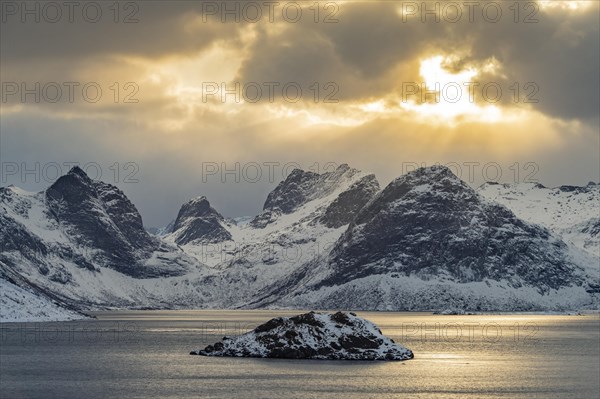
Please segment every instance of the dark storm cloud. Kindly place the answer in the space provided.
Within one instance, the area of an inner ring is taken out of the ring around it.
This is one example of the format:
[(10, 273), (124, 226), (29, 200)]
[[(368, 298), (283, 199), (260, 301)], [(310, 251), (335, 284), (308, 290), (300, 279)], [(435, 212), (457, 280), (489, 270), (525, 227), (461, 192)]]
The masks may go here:
[(583, 12), (575, 12), (564, 10), (550, 10), (536, 14), (539, 22), (528, 24), (515, 24), (509, 19), (503, 19), (500, 24), (476, 25), (476, 30), (470, 33), (474, 40), (472, 58), (485, 58), (494, 56), (504, 65), (504, 69), (512, 80), (521, 82), (532, 81), (538, 84), (540, 90), (537, 108), (550, 115), (561, 118), (593, 118), (597, 116), (600, 105), (599, 97), (600, 73), (600, 15), (598, 2), (592, 2), (591, 8)]
[[(317, 79), (329, 79), (334, 76), (340, 87), (341, 99), (364, 99), (397, 89), (400, 82), (419, 81), (417, 57), (436, 53), (464, 56), (463, 66), (470, 62), (477, 64), (493, 57), (501, 63), (505, 77), (484, 75), (477, 80), (482, 83), (493, 81), (501, 85), (505, 93), (511, 92), (509, 87), (516, 82), (521, 86), (533, 81), (539, 88), (537, 108), (553, 116), (563, 118), (594, 118), (600, 105), (599, 96), (600, 44), (598, 2), (585, 11), (571, 11), (559, 9), (539, 9), (535, 15), (536, 23), (515, 23), (509, 2), (502, 2), (502, 16), (495, 24), (476, 12), (472, 23), (465, 14), (456, 24), (442, 18), (436, 23), (430, 16), (424, 24), (418, 15), (409, 17), (404, 21), (398, 11), (402, 2), (359, 2), (341, 4), (337, 24), (314, 24), (309, 21), (289, 25), (281, 35), (262, 35), (240, 71), (240, 78), (246, 81), (300, 81), (304, 86)], [(502, 100), (509, 101), (512, 97), (507, 95)], [(521, 11), (520, 19), (525, 18), (525, 12)]]
[(339, 99), (344, 100), (364, 98), (387, 93), (397, 84), (400, 77), (389, 74), (401, 63), (412, 63), (410, 72), (405, 78), (417, 79), (414, 56), (437, 43), (445, 43), (450, 39), (442, 33), (449, 28), (439, 23), (432, 27), (425, 24), (403, 24), (395, 2), (341, 3), (336, 17), (337, 22), (315, 24), (311, 19), (305, 19), (293, 24), (286, 24), (281, 34), (269, 34), (263, 30), (250, 52), (250, 56), (240, 69), (239, 78), (245, 82), (262, 82), (266, 81), (297, 82), (303, 87), (309, 87), (312, 83), (334, 81), (340, 86)]
[(452, 26), (442, 23), (426, 24), (409, 22), (403, 22), (401, 16), (398, 12), (401, 2), (378, 2), (374, 3), (361, 2), (342, 5), (338, 24), (320, 25), (322, 35), (328, 37), (337, 53), (348, 67), (359, 71), (362, 78), (370, 79), (384, 74), (399, 62), (411, 60), (429, 47), (439, 47), (452, 40)]
[[(238, 73), (238, 80), (242, 82), (298, 82), (305, 90), (315, 82), (322, 84), (333, 81), (339, 86), (339, 100), (365, 99), (399, 91), (402, 82), (419, 81), (418, 58), (424, 55), (438, 53), (462, 56), (464, 62), (481, 62), (494, 56), (503, 66), (504, 78), (497, 76), (481, 76), (483, 83), (494, 79), (507, 93), (511, 84), (535, 82), (539, 88), (537, 108), (556, 117), (592, 119), (600, 106), (599, 95), (600, 43), (598, 3), (586, 11), (549, 10), (541, 9), (534, 15), (537, 23), (515, 23), (508, 2), (502, 2), (502, 18), (493, 23), (483, 17), (478, 8), (471, 23), (465, 8), (459, 21), (454, 23), (444, 16), (436, 23), (430, 15), (423, 24), (419, 13), (402, 18), (399, 11), (408, 4), (423, 4), (418, 2), (360, 2), (340, 3), (333, 23), (317, 23), (306, 17), (295, 23), (285, 22), (277, 12), (275, 21), (283, 27), (273, 30), (275, 24), (262, 21), (255, 25), (241, 19), (241, 23), (221, 23), (220, 15), (207, 15), (205, 5), (212, 2), (188, 1), (166, 2), (138, 2), (137, 23), (114, 23), (108, 8), (104, 8), (105, 16), (97, 23), (87, 22), (79, 17), (72, 24), (64, 17), (57, 23), (34, 23), (30, 17), (27, 23), (20, 23), (18, 16), (10, 16), (2, 26), (0, 54), (3, 66), (3, 79), (14, 79), (18, 72), (25, 80), (34, 75), (70, 73), (95, 59), (119, 56), (140, 57), (152, 60), (168, 56), (189, 57), (217, 43), (243, 51), (239, 33), (249, 25), (256, 29), (256, 39), (247, 51), (246, 59)], [(37, 68), (39, 62), (44, 62), (44, 68)], [(521, 20), (527, 14), (522, 10)], [(505, 102), (511, 96), (503, 96)]]
[[(245, 24), (223, 23), (216, 17), (204, 14), (201, 1), (145, 1), (129, 2), (136, 4), (138, 9), (132, 16), (135, 21), (123, 22), (131, 10), (120, 9), (118, 24), (114, 22), (113, 3), (99, 2), (102, 15), (97, 22), (91, 22), (82, 17), (82, 10), (86, 2), (82, 1), (74, 13), (73, 22), (69, 21), (67, 9), (62, 7), (63, 16), (54, 23), (49, 23), (40, 11), (40, 22), (36, 22), (33, 15), (25, 16), (24, 23), (20, 11), (23, 3), (27, 3), (31, 9), (36, 4), (40, 7), (44, 2), (19, 2), (11, 2), (19, 5), (17, 14), (2, 16), (6, 19), (1, 25), (1, 53), (3, 62), (24, 62), (43, 61), (47, 59), (61, 59), (67, 62), (72, 60), (101, 55), (120, 55), (150, 57), (150, 58), (197, 52), (213, 44), (215, 40), (235, 40), (240, 27)], [(121, 8), (127, 2), (121, 2)]]

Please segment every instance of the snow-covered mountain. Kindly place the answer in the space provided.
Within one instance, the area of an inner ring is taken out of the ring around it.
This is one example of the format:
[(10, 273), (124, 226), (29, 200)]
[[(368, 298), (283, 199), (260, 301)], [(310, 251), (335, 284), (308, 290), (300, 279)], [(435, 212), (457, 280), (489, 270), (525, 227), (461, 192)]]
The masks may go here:
[(548, 188), (536, 183), (507, 184), (491, 183), (486, 183), (479, 187), (477, 191), (486, 198), (504, 205), (510, 209), (521, 219), (544, 226), (562, 237), (565, 241), (570, 242), (596, 256), (600, 258), (600, 184), (591, 182), (587, 185), (582, 187), (574, 186), (562, 186), (555, 188)]
[(224, 226), (225, 218), (214, 209), (210, 205), (206, 197), (202, 196), (191, 200), (182, 206), (173, 226), (172, 233), (174, 242), (180, 245), (184, 245), (193, 242), (201, 244), (231, 240), (231, 235)]
[(136, 285), (127, 282), (183, 275), (199, 267), (195, 261), (176, 247), (148, 234), (143, 227), (141, 218), (135, 207), (119, 189), (103, 182), (91, 180), (80, 168), (75, 167), (46, 190), (38, 193), (30, 193), (12, 186), (0, 188), (0, 237), (2, 244), (0, 255), (0, 276), (21, 286), (38, 290), (47, 296), (53, 296), (58, 300), (85, 308), (101, 305), (130, 306), (137, 302), (129, 291), (136, 290)]
[(66, 307), (62, 304), (56, 303), (47, 298), (40, 296), (39, 294), (17, 286), (1, 278), (0, 279), (0, 321), (5, 322), (34, 322), (57, 321), (67, 321), (88, 318), (86, 316)]
[(393, 181), (363, 207), (329, 253), (309, 262), (295, 273), (262, 292), (256, 307), (272, 304), (329, 308), (402, 309), (410, 310), (448, 306), (475, 309), (535, 309), (553, 302), (568, 306), (591, 304), (590, 294), (598, 291), (598, 259), (568, 245), (544, 227), (526, 222), (518, 218), (506, 207), (486, 200), (458, 178), (447, 167), (435, 166), (416, 170)]
[[(195, 256), (198, 261), (213, 267), (217, 275), (208, 276), (195, 284), (214, 288), (218, 293), (209, 300), (216, 301), (212, 306), (230, 307), (242, 305), (259, 290), (286, 276), (316, 256), (329, 251), (358, 212), (379, 190), (379, 185), (374, 175), (361, 172), (345, 164), (339, 166), (335, 171), (319, 174), (296, 169), (268, 195), (261, 213), (250, 220), (243, 220), (239, 223), (223, 217), (215, 211), (203, 196), (183, 205), (178, 215), (194, 215), (191, 222), (179, 224), (165, 240), (174, 244), (180, 244), (186, 253)], [(182, 237), (194, 238), (185, 242), (180, 241)], [(208, 288), (204, 292), (205, 296), (212, 290)]]
[[(336, 171), (320, 174), (295, 170), (267, 196), (262, 212), (254, 217), (235, 220), (224, 217), (202, 196), (183, 204), (170, 232), (163, 237), (147, 234), (135, 206), (114, 186), (89, 179), (81, 169), (75, 168), (42, 193), (29, 193), (14, 187), (0, 188), (0, 277), (52, 301), (85, 310), (104, 308), (207, 308), (270, 307), (434, 310), (443, 308), (498, 310), (565, 309), (597, 307), (600, 284), (598, 280), (598, 257), (585, 246), (563, 241), (557, 230), (540, 226), (477, 193), (444, 167), (423, 168), (396, 179), (381, 191), (375, 176), (341, 165)], [(570, 227), (589, 221), (579, 217)], [(587, 203), (580, 212), (590, 213)]]
[[(295, 211), (283, 214), (266, 204), (264, 212), (252, 220), (263, 219), (268, 212), (280, 215), (258, 228), (255, 223), (240, 223), (224, 218), (213, 209), (205, 198), (196, 198), (183, 205), (174, 224), (173, 232), (162, 239), (150, 235), (144, 230), (137, 210), (117, 188), (88, 178), (79, 168), (74, 168), (44, 192), (31, 193), (12, 187), (0, 188), (0, 235), (3, 245), (0, 261), (0, 276), (69, 304), (76, 305), (85, 310), (110, 307), (230, 307), (243, 303), (257, 290), (284, 276), (324, 249), (318, 246), (324, 242), (334, 243), (344, 229), (326, 226), (335, 218), (337, 208), (352, 212), (353, 206), (343, 199), (351, 194), (353, 200), (364, 203), (379, 189), (374, 177), (343, 165), (334, 172), (319, 175), (305, 188), (302, 200), (295, 200)], [(293, 185), (297, 176), (306, 172), (296, 171), (281, 185)], [(356, 198), (362, 189), (366, 198)]]

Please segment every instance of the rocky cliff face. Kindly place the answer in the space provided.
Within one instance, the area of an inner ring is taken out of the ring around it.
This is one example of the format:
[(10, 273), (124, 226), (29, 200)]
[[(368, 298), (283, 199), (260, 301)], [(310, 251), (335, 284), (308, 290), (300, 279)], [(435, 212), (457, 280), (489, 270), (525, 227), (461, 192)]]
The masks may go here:
[[(340, 193), (328, 206), (321, 220), (326, 225), (331, 228), (336, 228), (349, 223), (356, 213), (380, 188), (374, 175), (363, 175), (359, 170), (351, 168), (346, 164), (341, 164), (335, 171), (319, 174), (313, 172), (296, 169), (268, 195), (263, 208), (263, 212), (250, 222), (252, 226), (258, 228), (263, 228), (274, 220), (281, 214), (290, 214), (307, 204), (313, 201), (321, 200), (337, 192)], [(359, 181), (355, 181), (357, 176), (361, 176)], [(348, 186), (348, 181), (353, 186)]]
[(545, 228), (519, 219), (506, 207), (486, 200), (444, 167), (420, 168), (393, 181), (361, 209), (329, 253), (314, 258), (285, 278), (259, 292), (253, 306), (276, 304), (285, 306), (390, 310), (433, 310), (452, 306), (462, 309), (487, 310), (495, 309), (516, 310), (542, 309), (563, 295), (565, 307), (575, 302), (592, 304), (596, 299), (590, 297), (597, 284), (597, 271), (594, 267), (595, 259), (578, 252)]
[(141, 218), (136, 208), (118, 188), (102, 182), (92, 180), (77, 166), (42, 193), (29, 193), (14, 187), (0, 188), (0, 237), (2, 244), (0, 255), (0, 276), (28, 290), (38, 292), (52, 300), (86, 308), (90, 303), (115, 304), (136, 302), (130, 297), (115, 293), (128, 285), (127, 279), (145, 279), (177, 276), (187, 273), (192, 267), (191, 258), (176, 248), (150, 235), (144, 230)]
[(351, 185), (348, 190), (344, 191), (328, 206), (320, 220), (324, 224), (330, 228), (338, 228), (342, 226), (350, 224), (359, 212), (366, 204), (370, 200), (371, 200), (380, 189), (379, 183), (374, 175), (368, 175)]
[(506, 206), (514, 212), (516, 216), (526, 221), (544, 226), (567, 242), (571, 243), (596, 257), (600, 257), (600, 185), (591, 182), (585, 186), (563, 186), (555, 188), (549, 188), (537, 183), (504, 184), (492, 183), (485, 183), (477, 189), (478, 193), (488, 199)]
[(369, 275), (393, 272), (408, 276), (412, 275), (423, 279), (444, 278), (459, 282), (491, 280), (506, 280), (516, 287), (526, 284), (544, 291), (582, 282), (576, 265), (570, 260), (566, 245), (542, 227), (524, 222), (503, 206), (488, 202), (458, 178), (447, 168), (441, 166), (421, 169), (395, 180), (362, 209), (333, 250), (330, 262), (336, 274), (323, 284), (337, 284)]
[(321, 180), (319, 174), (309, 171), (305, 171), (298, 169), (294, 169), (273, 191), (269, 193), (264, 205), (263, 210), (279, 209), (284, 213), (291, 213), (299, 206), (305, 203), (311, 198), (315, 198), (318, 194), (315, 190), (318, 183)]
[[(335, 171), (322, 174), (295, 171), (268, 196), (264, 211), (248, 223), (225, 219), (202, 196), (183, 205), (174, 224), (174, 231), (162, 239), (145, 233), (139, 213), (122, 192), (111, 185), (89, 179), (78, 167), (41, 193), (29, 193), (14, 187), (0, 188), (0, 278), (58, 303), (90, 310), (108, 306), (129, 307), (209, 307), (214, 308), (280, 306), (302, 308), (384, 310), (442, 310), (448, 308), (471, 310), (553, 310), (597, 307), (600, 294), (598, 259), (589, 248), (563, 240), (566, 236), (520, 218), (504, 206), (484, 198), (443, 167), (423, 168), (398, 178), (381, 191), (375, 177), (342, 165)], [(547, 196), (541, 213), (553, 214), (552, 226), (563, 225), (592, 239), (598, 235), (598, 222), (591, 216), (597, 210), (594, 187), (560, 189)], [(537, 198), (522, 209), (535, 209)], [(557, 197), (555, 213), (549, 205)]]
[(175, 242), (181, 245), (187, 244), (193, 241), (200, 243), (211, 243), (229, 240), (232, 238), (230, 233), (226, 230), (225, 223), (225, 219), (215, 209), (211, 207), (206, 197), (199, 197), (189, 201), (181, 207), (172, 229)]
[(150, 257), (151, 252), (158, 249), (161, 243), (149, 235), (143, 227), (142, 220), (136, 208), (118, 188), (100, 181), (93, 181), (79, 167), (74, 167), (68, 174), (58, 179), (45, 193), (44, 199), (50, 216), (57, 222), (75, 245), (81, 247), (93, 248), (95, 252), (94, 261), (128, 275), (136, 277), (145, 277), (154, 275), (161, 272), (144, 268), (143, 261)]

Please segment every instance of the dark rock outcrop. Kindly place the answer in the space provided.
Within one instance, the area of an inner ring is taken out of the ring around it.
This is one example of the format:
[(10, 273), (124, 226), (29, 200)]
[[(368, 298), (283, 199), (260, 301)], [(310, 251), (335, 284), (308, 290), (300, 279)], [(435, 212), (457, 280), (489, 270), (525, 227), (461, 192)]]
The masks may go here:
[[(106, 183), (90, 179), (82, 169), (74, 167), (46, 190), (45, 197), (49, 212), (66, 230), (77, 246), (98, 249), (95, 261), (98, 263), (134, 277), (153, 277), (171, 275), (172, 271), (147, 268), (142, 265), (154, 251), (160, 250), (162, 244), (145, 231), (140, 214), (123, 192), (116, 187)], [(173, 274), (181, 274), (182, 270), (178, 270)]]
[(324, 215), (320, 218), (320, 222), (331, 228), (336, 228), (348, 224), (356, 214), (374, 195), (379, 189), (379, 185), (374, 175), (367, 175), (350, 185), (351, 180), (356, 178), (360, 171), (350, 167), (346, 164), (342, 164), (333, 171), (320, 174), (309, 171), (295, 169), (268, 195), (263, 208), (263, 212), (254, 218), (249, 224), (255, 228), (263, 228), (275, 220), (282, 214), (290, 214), (309, 202), (318, 199), (324, 198), (337, 191), (341, 192), (326, 209)]
[(259, 326), (249, 333), (233, 338), (226, 337), (220, 342), (190, 353), (196, 355), (215, 356), (277, 358), (333, 360), (407, 360), (413, 358), (413, 352), (384, 336), (374, 324), (351, 313), (338, 312), (333, 314), (311, 312), (292, 317), (281, 317), (275, 318)]
[(368, 275), (392, 273), (417, 276), (425, 280), (443, 277), (460, 283), (486, 280), (505, 280), (515, 287), (526, 285), (535, 287), (542, 292), (582, 282), (576, 266), (569, 258), (566, 244), (552, 235), (547, 229), (518, 219), (509, 209), (484, 199), (446, 167), (435, 166), (420, 169), (402, 176), (391, 183), (360, 211), (331, 253), (329, 263), (334, 272), (322, 285), (335, 285)]
[(314, 189), (320, 177), (319, 174), (309, 171), (305, 171), (298, 169), (294, 169), (274, 190), (269, 193), (262, 210), (278, 209), (287, 214), (293, 212), (296, 208), (304, 203), (310, 198), (314, 196)]
[(341, 193), (327, 208), (321, 219), (322, 223), (331, 228), (337, 228), (349, 224), (356, 216), (362, 208), (380, 189), (379, 184), (375, 176), (371, 174), (366, 176), (354, 184), (347, 190)]
[[(71, 262), (82, 268), (97, 272), (97, 266), (107, 267), (136, 278), (164, 277), (183, 274), (188, 266), (177, 263), (176, 255), (166, 263), (148, 262), (155, 253), (175, 252), (175, 248), (169, 246), (147, 233), (143, 226), (142, 219), (136, 208), (121, 190), (107, 183), (90, 179), (80, 167), (74, 167), (65, 175), (61, 177), (45, 191), (37, 194), (25, 194), (11, 188), (2, 188), (0, 194), (1, 203), (11, 211), (1, 216), (0, 237), (5, 244), (3, 251), (17, 253), (31, 263), (35, 264), (41, 274), (46, 275), (53, 281), (64, 284), (70, 281), (70, 274), (62, 269), (61, 262)], [(39, 236), (22, 223), (40, 223), (49, 230), (50, 237), (64, 234), (65, 242), (57, 242), (53, 239), (45, 240), (44, 236)], [(1, 256), (6, 265), (15, 262)], [(35, 204), (36, 208), (34, 215), (30, 215), (30, 208)], [(8, 216), (12, 214), (20, 215), (15, 218)], [(41, 219), (32, 221), (31, 217)]]
[(289, 214), (306, 203), (315, 199), (324, 197), (330, 194), (336, 190), (345, 178), (349, 178), (361, 171), (351, 168), (346, 164), (342, 164), (333, 171), (320, 174), (309, 171), (304, 171), (299, 169), (295, 169), (268, 195), (263, 208), (265, 210), (278, 209), (285, 214)]
[(208, 200), (202, 196), (189, 201), (181, 207), (172, 229), (177, 244), (182, 245), (195, 241), (202, 243), (210, 243), (226, 241), (231, 239), (231, 235), (224, 226), (225, 220), (223, 216), (211, 206)]

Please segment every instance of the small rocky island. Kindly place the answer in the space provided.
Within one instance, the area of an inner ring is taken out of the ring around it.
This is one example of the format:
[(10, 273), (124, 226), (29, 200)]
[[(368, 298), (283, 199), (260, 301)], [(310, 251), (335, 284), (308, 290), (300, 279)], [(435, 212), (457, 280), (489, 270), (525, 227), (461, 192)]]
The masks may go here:
[(259, 326), (252, 331), (234, 338), (224, 337), (222, 341), (208, 346), (202, 350), (191, 351), (191, 355), (241, 357), (336, 360), (382, 360), (395, 361), (413, 359), (412, 351), (396, 343), (391, 339), (383, 335), (377, 326), (353, 313), (338, 312), (334, 314), (310, 312), (292, 317), (277, 317)]

